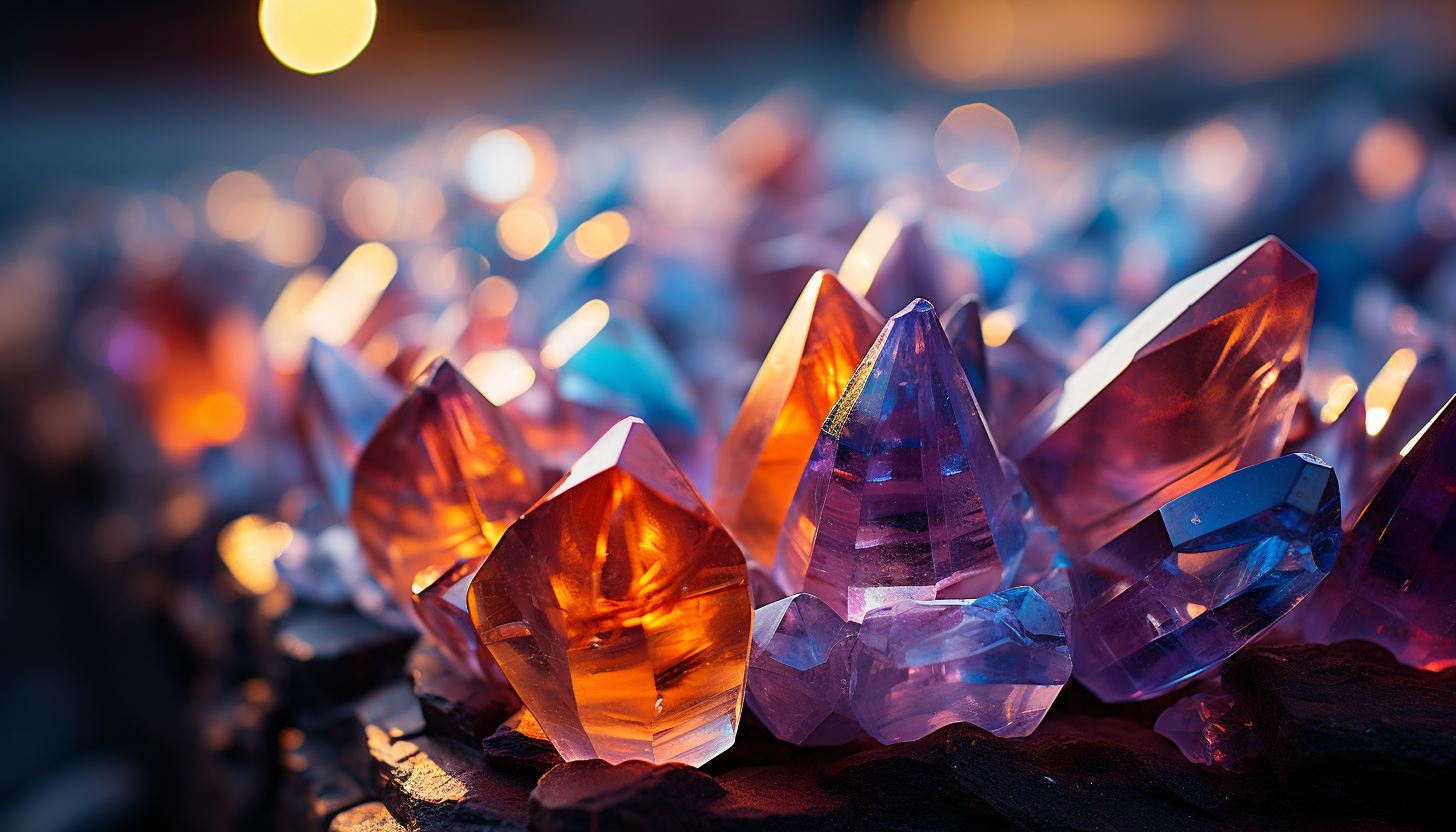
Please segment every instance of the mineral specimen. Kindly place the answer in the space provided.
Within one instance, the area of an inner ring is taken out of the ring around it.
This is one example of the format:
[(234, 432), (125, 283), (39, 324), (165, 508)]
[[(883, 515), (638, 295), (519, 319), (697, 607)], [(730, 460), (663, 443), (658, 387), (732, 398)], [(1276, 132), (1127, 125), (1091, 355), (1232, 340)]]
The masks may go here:
[(846, 622), (815, 596), (801, 593), (772, 603), (755, 611), (747, 680), (746, 703), (777, 738), (803, 746), (844, 744), (861, 732), (850, 707), (850, 658), (856, 627)]

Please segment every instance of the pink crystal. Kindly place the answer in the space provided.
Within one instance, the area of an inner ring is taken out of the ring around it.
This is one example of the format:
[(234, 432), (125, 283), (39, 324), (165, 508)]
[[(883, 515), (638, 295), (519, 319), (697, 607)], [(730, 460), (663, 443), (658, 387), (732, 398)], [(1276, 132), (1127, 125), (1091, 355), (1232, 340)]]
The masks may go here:
[(1236, 771), (1242, 768), (1245, 760), (1262, 749), (1262, 743), (1253, 730), (1251, 718), (1229, 695), (1221, 693), (1215, 694), (1200, 693), (1183, 698), (1163, 712), (1155, 722), (1154, 731), (1174, 742), (1186, 758), (1192, 762)]
[(849, 662), (856, 629), (816, 597), (801, 593), (775, 602), (755, 611), (746, 687), (745, 703), (777, 738), (803, 746), (838, 745), (857, 737), (861, 730), (851, 711), (849, 695), (850, 673)]
[(437, 642), (447, 657), (479, 678), (505, 682), (504, 676), (490, 654), (480, 650), (477, 634), (468, 609), (469, 586), (485, 557), (478, 557), (463, 560), (444, 570), (434, 567), (420, 571), (412, 588), (415, 611), (428, 632)]

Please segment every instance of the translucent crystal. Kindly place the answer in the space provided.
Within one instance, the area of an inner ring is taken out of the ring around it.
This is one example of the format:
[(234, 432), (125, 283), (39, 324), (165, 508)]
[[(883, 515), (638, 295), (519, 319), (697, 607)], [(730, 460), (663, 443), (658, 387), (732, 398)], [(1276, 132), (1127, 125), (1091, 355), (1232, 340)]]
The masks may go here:
[(990, 410), (986, 347), (983, 336), (979, 296), (968, 293), (959, 299), (942, 315), (942, 321), (954, 353), (965, 373), (980, 406), (985, 410)]
[(342, 516), (349, 510), (353, 473), (362, 449), (379, 424), (399, 399), (402, 391), (392, 380), (368, 365), (349, 347), (336, 347), (312, 340), (299, 393), (299, 418), (310, 459), (330, 501)]
[(1262, 750), (1262, 744), (1253, 730), (1250, 716), (1227, 694), (1198, 693), (1180, 700), (1159, 715), (1154, 726), (1154, 731), (1174, 742), (1186, 758), (1193, 762), (1236, 771), (1242, 769), (1245, 759)]
[(468, 610), (468, 596), (470, 583), (485, 558), (477, 557), (461, 561), (449, 567), (431, 566), (418, 573), (412, 586), (415, 613), (427, 631), (450, 659), (478, 677), (504, 681), (504, 677), (489, 654), (481, 656), (478, 646), (478, 638)]
[(856, 629), (813, 595), (799, 594), (779, 600), (755, 611), (747, 680), (746, 703), (777, 738), (803, 746), (842, 744), (859, 735), (860, 729), (849, 704), (850, 658)]

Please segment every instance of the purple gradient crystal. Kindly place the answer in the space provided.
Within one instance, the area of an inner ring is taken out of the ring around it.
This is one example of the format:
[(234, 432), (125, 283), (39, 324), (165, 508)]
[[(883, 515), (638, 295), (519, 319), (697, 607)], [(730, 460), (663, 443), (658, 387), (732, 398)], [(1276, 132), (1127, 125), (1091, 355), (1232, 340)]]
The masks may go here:
[(873, 610), (862, 623), (854, 656), (852, 703), (856, 717), (871, 736), (884, 743), (910, 742), (954, 722), (971, 722), (999, 736), (1026, 736), (1033, 731), (1072, 673), (1071, 655), (1059, 612), (1032, 587), (1018, 587), (971, 600), (902, 601), (892, 607)]
[(803, 746), (838, 745), (860, 735), (860, 728), (851, 711), (849, 696), (850, 668), (849, 663), (856, 627), (846, 622), (820, 600), (809, 594), (796, 594), (755, 610), (744, 701), (777, 738)]
[(1145, 699), (1164, 693), (1214, 667), (1269, 628), (1313, 590), (1330, 570), (1341, 538), (1339, 490), (1331, 467), (1312, 457), (1297, 453), (1239, 470), (1172, 501), (1073, 566), (1070, 574), (1074, 603), (1076, 679), (1105, 702)]
[(1159, 715), (1153, 730), (1172, 741), (1191, 762), (1237, 771), (1243, 768), (1244, 760), (1262, 750), (1262, 743), (1253, 730), (1251, 717), (1227, 694), (1200, 693), (1183, 698)]
[(1028, 418), (1048, 396), (1060, 389), (1067, 375), (1062, 363), (1055, 356), (1056, 351), (1024, 327), (1012, 331), (1004, 344), (987, 348), (988, 397), (983, 401), (987, 423), (998, 444), (1004, 446), (1016, 435)]
[(1362, 499), (1370, 496), (1369, 467), (1370, 438), (1366, 430), (1366, 408), (1363, 398), (1356, 393), (1333, 423), (1317, 425), (1309, 435), (1297, 443), (1286, 443), (1285, 453), (1305, 453), (1321, 459), (1330, 465), (1336, 473), (1342, 497), (1342, 510), (1348, 514), (1359, 510)]
[(311, 344), (299, 395), (299, 418), (310, 459), (331, 503), (344, 517), (348, 515), (354, 468), (362, 449), (379, 423), (400, 398), (403, 390), (387, 377), (365, 364), (351, 348), (330, 346), (314, 339)]
[(1320, 588), (1304, 613), (1306, 639), (1327, 643), (1359, 638), (1385, 646), (1404, 664), (1436, 671), (1456, 665), (1456, 515), (1456, 403), (1453, 397), (1411, 442), (1405, 455), (1391, 471), (1346, 536), (1332, 575)]
[(959, 299), (942, 315), (942, 321), (954, 353), (967, 377), (979, 405), (984, 409), (990, 408), (987, 367), (986, 346), (983, 338), (979, 296), (968, 293)]
[(860, 621), (869, 610), (908, 598), (931, 600), (944, 590), (962, 598), (978, 596), (1008, 585), (1025, 543), (1025, 531), (1000, 459), (966, 379), (931, 304), (922, 299), (911, 304), (888, 321), (824, 424), (790, 508), (774, 564), (774, 577), (786, 592), (811, 592), (848, 620)]

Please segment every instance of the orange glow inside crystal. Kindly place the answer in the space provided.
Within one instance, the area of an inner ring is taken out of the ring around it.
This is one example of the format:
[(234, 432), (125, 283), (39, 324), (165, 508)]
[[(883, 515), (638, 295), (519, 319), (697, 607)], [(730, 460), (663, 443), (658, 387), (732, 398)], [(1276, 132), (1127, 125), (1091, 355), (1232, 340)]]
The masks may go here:
[(703, 763), (732, 745), (741, 709), (752, 614), (745, 561), (736, 545), (643, 422), (631, 417), (616, 424), (541, 501), (507, 531), (478, 572), (470, 592), (470, 613), (482, 640), (563, 758)]
[(823, 422), (881, 329), (885, 320), (868, 303), (846, 290), (832, 272), (820, 271), (810, 279), (775, 340), (720, 448), (713, 486), (714, 509), (750, 554), (767, 567), (773, 563), (778, 537), (797, 486)]

